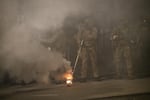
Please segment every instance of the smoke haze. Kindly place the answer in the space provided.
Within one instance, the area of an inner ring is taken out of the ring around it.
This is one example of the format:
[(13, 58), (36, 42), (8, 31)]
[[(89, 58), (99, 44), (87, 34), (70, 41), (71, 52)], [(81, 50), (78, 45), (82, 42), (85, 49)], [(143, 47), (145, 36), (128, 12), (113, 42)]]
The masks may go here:
[[(1, 43), (1, 54), (3, 57), (4, 62), (3, 63), (1, 67), (5, 71), (9, 74), (11, 79), (15, 80), (18, 83), (22, 82), (28, 83), (33, 81), (49, 83), (49, 73), (63, 66), (63, 55), (57, 52), (48, 50), (47, 48), (42, 45), (41, 46), (40, 40), (43, 40), (43, 37), (45, 37), (45, 33), (50, 33), (51, 30), (56, 30), (60, 28), (62, 24), (65, 17), (70, 13), (78, 13), (81, 6), (76, 2), (68, 0), (61, 1), (55, 0), (22, 0), (13, 0), (15, 1), (7, 0), (3, 0), (2, 2), (1, 0), (2, 8), (1, 14), (2, 12), (1, 19), (5, 20), (3, 22), (3, 34), (0, 35), (2, 36)], [(56, 32), (58, 33), (53, 33), (53, 36), (49, 37), (49, 41), (54, 40), (58, 35), (59, 37), (60, 32)]]
[[(63, 54), (55, 51), (49, 51), (46, 47), (41, 44), (41, 41), (45, 41), (49, 43), (48, 45), (54, 42), (58, 37), (61, 39), (62, 34), (71, 34), (70, 37), (72, 37), (71, 31), (76, 28), (75, 23), (79, 23), (85, 16), (89, 16), (95, 19), (95, 23), (98, 24), (98, 28), (100, 34), (105, 33), (100, 29), (104, 28), (108, 28), (108, 32), (104, 32), (110, 34), (109, 28), (117, 23), (124, 18), (129, 19), (131, 18), (136, 20), (136, 16), (140, 17), (141, 16), (149, 16), (149, 4), (145, 5), (145, 0), (103, 0), (1, 0), (0, 3), (0, 45), (0, 52), (1, 60), (0, 71), (2, 77), (3, 70), (9, 73), (10, 77), (18, 82), (24, 81), (28, 83), (34, 80), (38, 82), (42, 82), (49, 83), (49, 73), (63, 66)], [(64, 29), (66, 31), (61, 31)], [(49, 35), (47, 38), (47, 33)], [(106, 51), (109, 49), (105, 50)]]

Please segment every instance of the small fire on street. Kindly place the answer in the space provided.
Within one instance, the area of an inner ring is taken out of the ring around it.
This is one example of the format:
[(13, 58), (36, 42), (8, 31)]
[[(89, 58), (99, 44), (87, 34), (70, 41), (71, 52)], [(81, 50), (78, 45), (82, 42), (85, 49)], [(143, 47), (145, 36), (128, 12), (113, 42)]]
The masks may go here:
[(72, 80), (73, 82), (73, 77), (72, 70), (68, 70), (63, 76), (65, 80), (67, 86), (71, 86), (73, 84)]

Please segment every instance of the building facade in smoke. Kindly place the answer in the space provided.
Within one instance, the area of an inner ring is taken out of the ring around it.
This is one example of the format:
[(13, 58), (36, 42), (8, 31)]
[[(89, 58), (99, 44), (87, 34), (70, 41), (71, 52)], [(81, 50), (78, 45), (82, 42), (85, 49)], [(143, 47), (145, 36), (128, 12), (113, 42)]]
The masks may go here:
[(78, 47), (79, 47), (82, 40), (83, 40), (83, 45), (82, 47), (80, 56), (81, 60), (81, 79), (84, 79), (89, 78), (88, 73), (88, 67), (90, 67), (91, 65), (91, 67), (93, 78), (97, 78), (99, 77), (97, 65), (97, 53), (96, 55), (97, 48), (96, 44), (98, 31), (96, 27), (95, 27), (93, 22), (92, 19), (88, 18), (86, 18), (79, 24), (77, 36), (76, 39), (77, 37), (77, 41)]

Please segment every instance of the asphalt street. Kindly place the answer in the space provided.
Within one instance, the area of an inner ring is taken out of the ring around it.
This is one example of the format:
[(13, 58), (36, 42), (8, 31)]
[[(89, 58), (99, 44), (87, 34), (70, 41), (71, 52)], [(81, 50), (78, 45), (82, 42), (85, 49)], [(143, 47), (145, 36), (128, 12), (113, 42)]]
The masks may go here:
[(93, 82), (78, 83), (72, 83), (74, 84), (70, 87), (68, 87), (64, 84), (58, 85), (38, 85), (11, 87), (6, 89), (0, 90), (0, 95), (1, 99), (0, 100), (90, 100), (96, 98), (102, 98), (118, 96), (131, 95), (137, 94), (150, 93), (150, 78), (146, 78), (144, 79), (126, 80), (109, 80)]

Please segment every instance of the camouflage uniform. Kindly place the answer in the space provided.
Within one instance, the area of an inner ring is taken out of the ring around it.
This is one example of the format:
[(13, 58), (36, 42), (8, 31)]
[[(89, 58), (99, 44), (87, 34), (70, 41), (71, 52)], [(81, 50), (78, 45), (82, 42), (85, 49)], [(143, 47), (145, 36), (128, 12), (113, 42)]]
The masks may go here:
[(98, 77), (98, 71), (96, 63), (97, 63), (96, 54), (96, 45), (97, 33), (97, 29), (91, 25), (92, 24), (88, 21), (90, 20), (85, 20), (84, 22), (79, 25), (79, 26), (77, 37), (77, 41), (79, 46), (81, 44), (79, 43), (83, 40), (84, 41), (83, 44), (80, 56), (82, 61), (81, 72), (81, 78), (87, 78), (87, 73), (88, 61), (90, 61), (92, 69), (93, 77), (96, 78)]
[(133, 77), (132, 74), (133, 74), (132, 72), (132, 68), (131, 55), (130, 48), (128, 42), (128, 40), (124, 38), (120, 32), (115, 32), (113, 33), (112, 34), (112, 38), (114, 50), (114, 62), (115, 64), (117, 77), (121, 77), (120, 67), (124, 66), (122, 65), (121, 64), (121, 58), (123, 57), (125, 61), (127, 72), (128, 78), (132, 78)]

